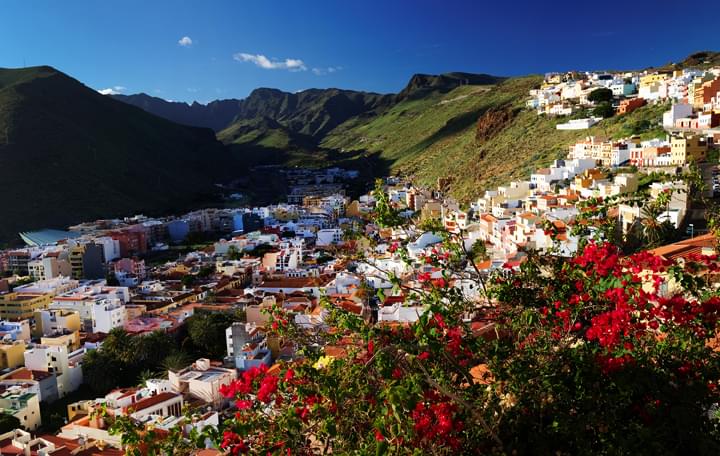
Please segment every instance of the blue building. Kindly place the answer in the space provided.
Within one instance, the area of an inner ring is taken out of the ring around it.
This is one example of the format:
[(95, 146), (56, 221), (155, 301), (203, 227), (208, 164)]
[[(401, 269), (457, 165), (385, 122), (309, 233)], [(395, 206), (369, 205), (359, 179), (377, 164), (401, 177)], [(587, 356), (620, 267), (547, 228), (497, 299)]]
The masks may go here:
[(190, 231), (190, 227), (188, 221), (179, 219), (171, 222), (167, 223), (168, 234), (172, 242), (180, 242), (184, 241), (187, 237)]

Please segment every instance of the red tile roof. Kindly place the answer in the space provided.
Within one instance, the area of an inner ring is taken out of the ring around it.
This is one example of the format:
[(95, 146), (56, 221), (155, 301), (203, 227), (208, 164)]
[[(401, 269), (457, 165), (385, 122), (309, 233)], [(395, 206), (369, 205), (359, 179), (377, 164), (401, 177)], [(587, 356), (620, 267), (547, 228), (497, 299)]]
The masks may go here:
[(700, 254), (703, 248), (710, 248), (715, 246), (716, 238), (711, 234), (707, 234), (666, 245), (653, 249), (649, 250), (650, 253), (672, 260), (680, 258), (686, 258), (693, 254)]
[(143, 399), (132, 406), (132, 410), (138, 411), (146, 409), (161, 403), (167, 401), (171, 400), (180, 396), (179, 394), (168, 392), (165, 392)]

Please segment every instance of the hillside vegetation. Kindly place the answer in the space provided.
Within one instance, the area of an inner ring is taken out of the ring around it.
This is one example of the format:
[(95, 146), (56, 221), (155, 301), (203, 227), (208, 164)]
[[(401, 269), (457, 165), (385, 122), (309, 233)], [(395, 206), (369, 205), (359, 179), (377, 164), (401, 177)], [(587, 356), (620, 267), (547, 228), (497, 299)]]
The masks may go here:
[(369, 121), (359, 118), (346, 122), (328, 135), (322, 143), (324, 147), (379, 155), (390, 162), (392, 171), (412, 176), (421, 183), (434, 185), (438, 177), (451, 178), (450, 192), (463, 201), (479, 196), (484, 189), (518, 178), (527, 178), (532, 170), (550, 164), (554, 159), (566, 157), (569, 145), (589, 135), (617, 138), (634, 134), (653, 136), (662, 133), (652, 127), (658, 123), (665, 106), (646, 106), (627, 115), (604, 120), (589, 130), (561, 131), (554, 127), (567, 119), (540, 116), (524, 107), (530, 89), (540, 84), (541, 76), (530, 76), (510, 79), (494, 85), (474, 86), (461, 86), (447, 93), (435, 93), (420, 99), (402, 101), (387, 111)]
[[(664, 133), (658, 126), (664, 106), (646, 106), (627, 115), (604, 120), (589, 130), (561, 131), (554, 127), (567, 119), (547, 118), (525, 108), (529, 90), (540, 85), (542, 78), (536, 75), (513, 78), (504, 78), (482, 74), (448, 73), (440, 75), (417, 74), (411, 77), (405, 88), (396, 94), (385, 95), (337, 89), (313, 89), (293, 94), (273, 89), (256, 89), (245, 100), (234, 100), (236, 112), (232, 121), (217, 133), (218, 138), (246, 165), (317, 166), (334, 165), (360, 169), (366, 178), (389, 173), (403, 173), (426, 185), (434, 185), (438, 177), (450, 178), (450, 193), (463, 200), (473, 199), (488, 188), (516, 178), (526, 178), (532, 170), (549, 165), (555, 159), (565, 157), (570, 144), (589, 135), (618, 138), (638, 134), (645, 138), (660, 136)], [(677, 65), (683, 66), (715, 59), (714, 53), (697, 53)], [(194, 104), (185, 106), (189, 109), (200, 109)], [(156, 106), (155, 113), (163, 114)]]

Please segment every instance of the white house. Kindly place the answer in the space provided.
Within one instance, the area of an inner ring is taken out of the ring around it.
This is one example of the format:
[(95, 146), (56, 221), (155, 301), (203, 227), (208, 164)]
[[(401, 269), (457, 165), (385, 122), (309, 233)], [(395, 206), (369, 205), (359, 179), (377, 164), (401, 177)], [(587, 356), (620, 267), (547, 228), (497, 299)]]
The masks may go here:
[(37, 381), (31, 380), (2, 380), (0, 383), (0, 408), (4, 413), (9, 414), (17, 418), (20, 422), (21, 427), (30, 431), (35, 431), (41, 424), (41, 414), (39, 402), (39, 385)]
[(115, 287), (100, 285), (92, 285), (78, 288), (54, 298), (49, 308), (77, 311), (80, 315), (85, 331), (90, 332), (107, 332), (116, 327), (121, 327), (125, 324), (126, 314), (125, 304), (129, 301), (129, 291), (127, 287)]
[(556, 127), (557, 130), (578, 130), (587, 129), (598, 123), (598, 122), (603, 119), (595, 117), (589, 117), (591, 118), (574, 119), (562, 124), (557, 124)]
[(85, 353), (84, 348), (68, 354), (66, 345), (35, 345), (25, 351), (24, 355), (26, 368), (32, 370), (47, 372), (55, 375), (57, 383), (58, 394), (60, 398), (78, 389), (83, 382), (82, 367), (82, 359)]
[(693, 109), (691, 105), (686, 103), (676, 103), (671, 106), (670, 110), (663, 114), (663, 127), (670, 128), (674, 127), (677, 120), (683, 118), (689, 117), (693, 114)]
[(423, 307), (417, 306), (405, 307), (398, 303), (389, 306), (383, 307), (378, 310), (378, 322), (391, 322), (412, 323), (418, 320), (425, 310)]
[(207, 403), (218, 405), (225, 400), (220, 391), (221, 387), (229, 384), (238, 377), (235, 369), (229, 369), (212, 366), (209, 359), (201, 358), (190, 366), (186, 368), (176, 372), (171, 369), (168, 373), (170, 382), (174, 390), (181, 393), (186, 393)]
[(322, 229), (317, 231), (316, 245), (320, 247), (324, 246), (337, 245), (342, 243), (343, 239), (343, 233), (341, 229), (337, 228), (331, 229)]

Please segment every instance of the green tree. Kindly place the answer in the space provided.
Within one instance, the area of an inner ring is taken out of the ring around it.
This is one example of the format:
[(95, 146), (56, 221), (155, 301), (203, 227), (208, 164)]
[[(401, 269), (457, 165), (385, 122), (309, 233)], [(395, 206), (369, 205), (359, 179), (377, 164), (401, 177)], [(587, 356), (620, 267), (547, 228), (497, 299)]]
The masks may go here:
[(593, 110), (593, 115), (597, 117), (608, 118), (613, 116), (615, 111), (611, 104), (608, 102), (600, 102)]
[(113, 388), (121, 386), (124, 382), (125, 372), (127, 368), (124, 364), (119, 362), (107, 353), (102, 349), (88, 351), (85, 355), (82, 366), (84, 383), (88, 385), (94, 392), (100, 395), (105, 394)]
[(188, 366), (194, 359), (184, 351), (175, 351), (166, 357), (161, 364), (163, 370), (166, 371), (171, 370), (176, 371)]
[(612, 100), (613, 96), (612, 90), (605, 88), (599, 88), (592, 91), (587, 97), (589, 101), (596, 103), (608, 102)]
[(153, 370), (158, 368), (166, 357), (174, 351), (175, 347), (175, 342), (171, 336), (161, 331), (155, 331), (146, 335), (133, 338), (134, 354), (133, 364), (138, 365), (139, 368)]
[(476, 263), (486, 261), (490, 258), (484, 240), (477, 239), (473, 244), (469, 253), (472, 261)]
[(219, 359), (224, 357), (226, 353), (226, 347), (225, 330), (236, 320), (231, 314), (214, 312), (212, 313), (199, 313), (194, 315), (187, 320), (188, 331), (193, 344), (203, 352), (203, 355), (215, 359)]
[(0, 434), (6, 433), (18, 428), (21, 428), (21, 423), (19, 419), (12, 415), (8, 413), (0, 413)]
[(215, 265), (213, 264), (209, 264), (201, 267), (197, 275), (201, 278), (206, 278), (210, 276), (214, 273), (215, 273)]
[(120, 284), (118, 280), (113, 272), (108, 272), (106, 275), (106, 282), (108, 286), (119, 286)]
[(136, 363), (137, 359), (137, 354), (135, 349), (133, 337), (122, 328), (118, 327), (111, 330), (103, 342), (101, 350), (108, 356), (111, 358), (127, 365)]
[(238, 260), (242, 258), (242, 254), (238, 249), (236, 246), (232, 245), (228, 247), (227, 258), (230, 260)]
[(402, 224), (403, 220), (399, 213), (399, 211), (392, 207), (392, 206), (386, 192), (384, 191), (384, 187), (382, 179), (377, 179), (375, 183), (375, 188), (372, 193), (372, 194), (375, 199), (375, 222), (381, 227), (394, 227)]
[(182, 285), (186, 288), (191, 288), (194, 284), (196, 280), (195, 276), (191, 274), (186, 274), (188, 275), (183, 276), (181, 280)]

